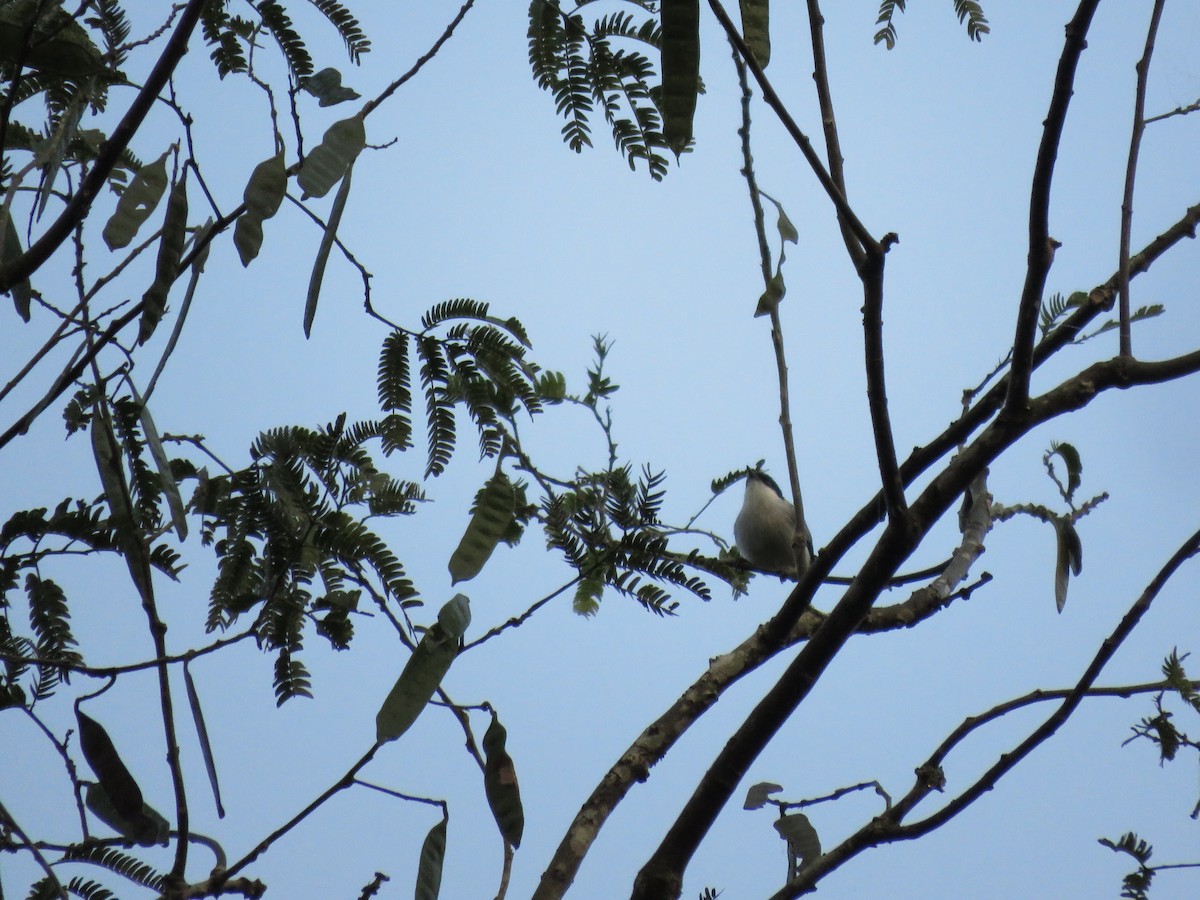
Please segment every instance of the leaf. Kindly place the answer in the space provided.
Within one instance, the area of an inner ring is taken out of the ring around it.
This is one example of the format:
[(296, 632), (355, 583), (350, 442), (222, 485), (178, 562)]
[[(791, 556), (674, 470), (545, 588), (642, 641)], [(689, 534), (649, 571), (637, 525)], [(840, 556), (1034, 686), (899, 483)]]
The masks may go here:
[(1053, 523), (1055, 528), (1057, 541), (1057, 554), (1055, 580), (1055, 596), (1057, 609), (1061, 613), (1065, 605), (1070, 574), (1079, 575), (1082, 567), (1082, 551), (1081, 542), (1072, 522), (1068, 519), (1055, 519)]
[(786, 214), (781, 204), (776, 204), (778, 211), (777, 228), (783, 241), (798, 244), (799, 235), (797, 230)]
[(139, 416), (145, 438), (158, 472), (161, 486), (167, 499), (173, 525), (180, 540), (186, 540), (188, 528), (184, 505), (166, 453), (148, 407), (130, 382), (130, 387), (139, 410)]
[(119, 833), (141, 846), (151, 846), (157, 844), (166, 844), (171, 826), (164, 817), (147, 804), (143, 803), (139, 815), (130, 820), (118, 813), (102, 785), (98, 784), (88, 784), (85, 796), (85, 803), (88, 809), (102, 821)]
[(334, 201), (318, 251), (310, 278), (303, 323), (305, 337), (310, 338), (312, 323), (314, 319), (324, 273), (328, 259), (345, 206), (351, 182), (352, 165), (346, 172)]
[(474, 513), (448, 564), (453, 584), (474, 578), (483, 568), (515, 517), (515, 498), (513, 486), (505, 473), (496, 472), (477, 497)]
[(116, 813), (128, 822), (138, 821), (142, 813), (143, 797), (140, 788), (120, 758), (114, 745), (103, 726), (76, 708), (76, 715), (79, 727), (80, 748)]
[(414, 896), (416, 900), (437, 900), (439, 895), (447, 836), (448, 814), (444, 811), (442, 820), (429, 831), (422, 845), (419, 862)]
[(462, 638), (471, 620), (470, 604), (469, 597), (459, 592), (438, 611), (438, 623), (447, 637), (456, 641)]
[(186, 235), (188, 204), (186, 190), (187, 168), (172, 189), (164, 219), (157, 260), (155, 279), (143, 296), (143, 309), (139, 330), (139, 343), (145, 343), (153, 333), (164, 313), (166, 300), (171, 287), (178, 276)]
[(200, 747), (213, 794), (216, 810), (219, 818), (224, 818), (225, 813), (221, 799), (218, 778), (213, 753), (198, 694), (186, 660), (183, 667), (185, 684), (190, 708), (197, 732)]
[(321, 108), (360, 98), (360, 94), (353, 90), (342, 85), (342, 75), (336, 68), (327, 67), (309, 77), (301, 78), (300, 87), (318, 99)]
[(311, 151), (305, 159), (298, 175), (298, 183), (303, 191), (302, 200), (311, 197), (323, 197), (344, 174), (365, 146), (365, 129), (362, 117), (357, 115), (334, 123), (325, 133), (322, 142)]
[(759, 298), (754, 315), (756, 317), (768, 315), (777, 308), (779, 303), (786, 293), (786, 289), (781, 268), (773, 275), (764, 292)]
[(743, 809), (747, 810), (760, 809), (766, 804), (771, 794), (780, 792), (784, 788), (780, 785), (768, 782), (760, 782), (749, 787)]
[(769, 0), (740, 0), (740, 5), (743, 35), (745, 41), (761, 68), (767, 68), (770, 58), (769, 15)]
[(104, 404), (98, 402), (93, 409), (90, 433), (94, 456), (114, 527), (119, 530), (131, 528), (133, 523), (132, 511), (120, 466), (119, 450), (107, 409)]
[(519, 849), (523, 833), (524, 817), (515, 767), (505, 748), (506, 731), (493, 712), (492, 720), (482, 740), (482, 745), (486, 755), (484, 777), (485, 795), (504, 841)]
[(153, 212), (166, 189), (168, 182), (166, 161), (169, 149), (156, 160), (139, 169), (133, 180), (121, 195), (115, 211), (106, 224), (102, 236), (110, 251), (127, 247), (141, 226)]
[[(451, 627), (465, 629), (470, 620), (469, 607), (463, 595), (456, 595), (439, 614), (439, 622), (428, 630), (407, 662), (398, 679), (377, 714), (377, 742), (393, 741), (403, 735), (416, 720), (434, 694), (457, 654), (461, 632), (457, 635), (448, 632), (440, 620), (444, 612)], [(452, 612), (445, 612), (448, 606)]]
[[(10, 265), (22, 255), (22, 251), (19, 236), (9, 210), (4, 210), (2, 214), (3, 218), (3, 247), (0, 253), (0, 263), (6, 267)], [(10, 289), (17, 314), (27, 323), (30, 319), (32, 292), (30, 282), (27, 278), (14, 284)]]
[(54, 142), (38, 155), (43, 171), (42, 183), (40, 187), (36, 213), (39, 221), (53, 192), (54, 185), (61, 167), (63, 156), (75, 133), (86, 104), (86, 92), (77, 94), (63, 113), (51, 137)]
[(1078, 450), (1069, 443), (1051, 442), (1050, 455), (1057, 455), (1062, 458), (1067, 469), (1068, 479), (1067, 496), (1071, 497), (1081, 484), (1082, 462)]
[(821, 855), (821, 847), (818, 834), (807, 817), (801, 813), (790, 813), (777, 819), (774, 823), (775, 829), (788, 844), (789, 852), (796, 860), (795, 871), (798, 871)]
[(661, 0), (661, 48), (663, 133), (667, 143), (677, 156), (684, 152), (692, 141), (693, 121), (700, 81), (699, 76), (700, 51), (699, 40), (699, 0)]
[(287, 177), (283, 151), (275, 156), (258, 164), (255, 168), (244, 191), (243, 199), (248, 210), (237, 220), (233, 240), (243, 267), (247, 266), (259, 253), (263, 239), (262, 222), (276, 215), (286, 192)]

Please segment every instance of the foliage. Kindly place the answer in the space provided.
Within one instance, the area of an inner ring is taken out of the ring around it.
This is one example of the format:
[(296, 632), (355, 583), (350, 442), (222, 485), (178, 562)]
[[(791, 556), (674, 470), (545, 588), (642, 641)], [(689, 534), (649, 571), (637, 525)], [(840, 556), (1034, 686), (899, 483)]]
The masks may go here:
[[(670, 146), (663, 132), (662, 88), (650, 55), (661, 48), (662, 32), (649, 4), (636, 0), (622, 0), (620, 10), (586, 23), (581, 12), (565, 13), (557, 0), (532, 0), (529, 10), (529, 58), (536, 83), (553, 95), (557, 111), (566, 121), (561, 131), (565, 144), (577, 153), (592, 145), (590, 117), (598, 107), (611, 129), (615, 145), (634, 170), (642, 160), (653, 180), (661, 180), (668, 170), (668, 159), (659, 152)], [(580, 11), (601, 0), (586, 0), (577, 7)]]
[[(166, 896), (259, 896), (265, 887), (238, 874), (337, 792), (364, 786), (357, 772), (434, 708), (447, 707), (460, 726), (506, 854), (504, 877), (525, 836), (526, 813), (500, 712), (489, 703), (457, 704), (446, 692), (463, 655), (524, 621), (565, 591), (579, 616), (597, 616), (607, 593), (667, 618), (688, 599), (711, 600), (716, 581), (741, 594), (754, 573), (719, 537), (673, 521), (665, 469), (621, 456), (612, 406), (619, 395), (607, 337), (596, 336), (580, 382), (538, 363), (527, 326), (477, 298), (449, 297), (393, 323), (372, 306), (371, 275), (339, 237), (359, 159), (380, 149), (372, 112), (434, 56), (472, 5), (468, 2), (431, 51), (380, 95), (314, 132), (312, 109), (362, 100), (333, 67), (320, 67), (315, 20), (357, 65), (373, 47), (359, 19), (339, 0), (193, 0), (159, 11), (152, 30), (135, 27), (120, 0), (96, 0), (77, 7), (14, 0), (0, 5), (0, 54), (7, 85), (0, 125), (4, 203), (0, 283), (14, 300), (13, 323), (56, 323), (46, 344), (3, 390), (6, 395), (47, 357), (64, 363), (0, 440), (15, 441), (49, 410), (60, 407), (70, 445), (94, 463), (94, 497), (56, 497), (33, 509), (6, 511), (0, 537), (0, 715), (29, 717), (61, 764), (80, 822), (67, 844), (27, 837), (0, 803), (0, 853), (27, 854), (41, 869), (28, 896), (114, 897), (109, 885), (143, 887)], [(784, 600), (640, 736), (588, 800), (562, 846), (581, 857), (610, 809), (730, 686), (795, 643), (805, 645), (699, 785), (698, 797), (728, 793), (852, 634), (913, 627), (987, 582), (964, 584), (991, 528), (1021, 514), (1053, 526), (1056, 605), (1063, 612), (1070, 578), (1081, 576), (1083, 543), (1076, 523), (1108, 495), (1079, 500), (1084, 465), (1076, 443), (1054, 442), (1041, 458), (1063, 504), (992, 503), (987, 468), (1027, 433), (1108, 391), (1179, 378), (1200, 368), (1187, 356), (1147, 371), (1134, 359), (1104, 360), (1033, 397), (1027, 383), (1040, 359), (1164, 312), (1162, 303), (1104, 320), (1113, 286), (1042, 296), (1040, 287), (1021, 303), (1028, 334), (963, 402), (962, 416), (902, 463), (896, 459), (883, 389), (881, 325), (873, 326), (891, 235), (876, 241), (850, 210), (839, 159), (813, 163), (863, 287), (867, 382), (883, 489), (839, 530)], [(243, 266), (295, 261), (272, 231), (287, 198), (321, 231), (298, 321), (311, 336), (329, 261), (342, 258), (363, 276), (365, 314), (382, 328), (374, 381), (379, 416), (267, 427), (240, 453), (200, 435), (159, 433), (151, 408), (155, 387), (177, 344), (210, 247), (229, 239)], [(179, 667), (218, 808), (217, 769), (189, 662), (245, 640), (272, 658), (271, 689), (279, 706), (319, 690), (310, 657), (314, 637), (342, 652), (368, 627), (396, 643), (396, 683), (378, 708), (373, 745), (325, 793), (229, 867), (219, 844), (188, 829), (178, 714)], [(701, 80), (701, 4), (694, 0), (584, 0), (568, 11), (556, 0), (531, 0), (527, 52), (535, 82), (553, 97), (567, 147), (581, 153), (601, 116), (629, 167), (663, 180), (670, 158), (692, 150)], [(1038, 693), (968, 719), (922, 767), (910, 792), (896, 803), (873, 781), (809, 801), (780, 801), (778, 784), (754, 784), (745, 808), (777, 807), (775, 829), (788, 848), (787, 891), (802, 892), (864, 849), (941, 826), (911, 813), (947, 782), (941, 759), (975, 726), (1065, 692), (1062, 711), (942, 808), (948, 822), (1065, 721), (1126, 633), (1118, 631), (1072, 691)], [(411, 519), (424, 523), (452, 468), (473, 497), (446, 539), (446, 563), (453, 585), (492, 574), (531, 548), (530, 531), (562, 566), (564, 584), (519, 615), (477, 637), (465, 594), (429, 609), (413, 569), (418, 548), (395, 537)], [(263, 96), (273, 148), (222, 154), (238, 185), (230, 207), (196, 153), (192, 119), (172, 82), (192, 28), (199, 30), (219, 80)], [(89, 703), (108, 690), (119, 696), (137, 672), (157, 677), (159, 717), (175, 801), (164, 817), (142, 795), (147, 776), (122, 758), (136, 738)], [(107, 562), (127, 568), (130, 585), (107, 600), (143, 614), (149, 642), (140, 659), (115, 662), (75, 631), (82, 602), (72, 568), (100, 571)], [(1178, 720), (1200, 710), (1200, 694), (1174, 650), (1130, 741), (1151, 743), (1163, 764), (1200, 749)], [(772, 316), (783, 380), (787, 380), (778, 321), (786, 246), (800, 236), (781, 204), (754, 184), (748, 115), (741, 135), (765, 278), (758, 313)], [(825, 852), (813, 821), (798, 809), (873, 786), (886, 805), (862, 830)], [(206, 644), (180, 647), (164, 639), (180, 612), (159, 600), (162, 580), (186, 576), (207, 592)], [(383, 789), (402, 800), (441, 808), (416, 860), (416, 897), (438, 897), (448, 839), (449, 804)], [(772, 53), (767, 2), (742, 2), (743, 65), (761, 74)], [(541, 437), (557, 427), (591, 435), (606, 451), (599, 462), (546, 463)], [(963, 498), (949, 561), (911, 576), (898, 571)], [(1146, 897), (1154, 874), (1150, 846), (1131, 832), (1102, 845), (1137, 861), (1121, 896)], [(149, 107), (171, 112), (174, 131), (144, 163), (127, 148)], [(1127, 280), (1196, 228), (1196, 214), (1123, 265)], [(211, 841), (220, 861), (206, 882), (187, 885), (186, 847)], [(667, 847), (650, 860), (634, 896), (654, 896), (661, 856), (680, 869), (694, 847)], [(874, 41), (893, 49), (906, 0), (883, 0)], [(980, 3), (955, 0), (953, 10), (972, 41), (991, 29)], [(878, 540), (852, 579), (831, 574), (853, 546)], [(830, 613), (810, 607), (822, 579), (847, 589)], [(670, 835), (699, 841), (711, 824), (684, 811)], [(170, 873), (139, 858), (138, 849), (165, 844), (177, 849)], [(780, 253), (772, 266), (761, 200), (776, 206)], [(913, 581), (926, 582), (907, 602), (876, 607), (882, 593)], [(56, 875), (66, 863), (102, 868), (105, 882)], [(747, 466), (713, 480), (714, 495), (754, 471)], [(835, 117), (820, 109), (827, 148), (837, 154)], [(45, 713), (73, 705), (75, 726), (63, 727)], [(1153, 595), (1125, 617), (1132, 629)], [(96, 840), (97, 822), (120, 837)], [(490, 719), (476, 742), (479, 710)], [(327, 213), (313, 211), (336, 188)], [(389, 879), (379, 872), (364, 897)]]

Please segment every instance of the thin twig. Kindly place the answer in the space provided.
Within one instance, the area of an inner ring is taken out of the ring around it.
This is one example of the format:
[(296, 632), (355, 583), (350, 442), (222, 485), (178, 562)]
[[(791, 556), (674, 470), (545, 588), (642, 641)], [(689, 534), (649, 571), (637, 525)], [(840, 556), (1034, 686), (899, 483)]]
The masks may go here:
[(411, 68), (386, 88), (376, 97), (364, 105), (361, 114), (364, 118), (391, 96), (396, 90), (413, 77), (434, 57), (453, 34), (455, 30), (474, 4), (475, 0), (467, 0), (440, 36), (426, 53), (415, 62)]
[(1136, 79), (1135, 102), (1121, 208), (1118, 269), (1119, 333), (1119, 351), (1122, 356), (1132, 356), (1131, 335), (1129, 273), (1129, 260), (1132, 224), (1134, 188), (1141, 142), (1146, 125), (1144, 116), (1148, 74), (1156, 37), (1164, 5), (1164, 0), (1155, 0), (1150, 19), (1143, 54), (1136, 65)]
[[(824, 18), (817, 0), (807, 0), (810, 38), (812, 46), (814, 66), (813, 78), (816, 88), (826, 146), (826, 155), (831, 178), (843, 195), (847, 196), (844, 172), (844, 161), (840, 147), (840, 142), (833, 105), (826, 59), (823, 30)], [(856, 268), (860, 269), (864, 261), (864, 251), (852, 230), (839, 213), (839, 226), (847, 252)]]
[[(1100, 648), (1074, 687), (1060, 690), (1038, 690), (998, 705), (984, 713), (967, 718), (942, 743), (918, 770), (915, 786), (886, 813), (874, 819), (845, 841), (819, 858), (771, 899), (778, 900), (796, 897), (811, 890), (821, 879), (865, 850), (886, 843), (917, 838), (941, 826), (993, 788), (999, 780), (1060, 728), (1085, 698), (1107, 696), (1124, 697), (1163, 690), (1171, 686), (1163, 682), (1139, 685), (1097, 688), (1093, 686), (1102, 669), (1139, 622), (1157, 595), (1184, 562), (1200, 551), (1200, 531), (1196, 531), (1176, 552), (1157, 574)], [(973, 783), (934, 814), (907, 826), (900, 823), (930, 793), (943, 788), (942, 763), (951, 750), (977, 729), (1015, 710), (1050, 700), (1061, 700), (1059, 708), (1015, 748), (1000, 755), (996, 763)]]
[(376, 742), (365, 754), (348, 769), (346, 773), (290, 819), (263, 839), (243, 857), (235, 862), (224, 874), (223, 878), (230, 878), (255, 861), (271, 846), (305, 819), (334, 795), (356, 783), (356, 774), (371, 761), (383, 743)]
[(725, 31), (731, 43), (737, 48), (745, 63), (759, 85), (765, 102), (771, 107), (797, 145), (833, 204), (838, 215), (844, 220), (856, 239), (866, 248), (878, 245), (854, 212), (815, 151), (810, 140), (798, 127), (742, 38), (739, 29), (734, 24), (718, 0), (709, 0), (711, 8)]
[[(795, 518), (793, 540), (793, 548), (797, 562), (796, 571), (801, 574), (807, 565), (808, 546), (813, 542), (805, 517), (790, 409), (790, 389), (781, 320), (777, 302), (766, 305), (771, 324), (771, 337), (776, 365), (780, 413), (779, 418)], [(756, 235), (758, 240), (763, 277), (764, 289), (768, 291), (773, 277), (771, 260), (759, 190), (754, 170), (751, 148), (750, 88), (746, 76), (746, 66), (734, 45), (734, 61), (741, 89), (742, 124), (738, 132), (741, 142), (743, 161), (742, 173), (748, 184)], [(780, 268), (783, 264), (783, 251), (781, 245)]]
[(68, 894), (48, 862), (37, 846), (30, 840), (24, 831), (7, 810), (2, 801), (0, 801), (0, 823), (3, 823), (5, 830), (10, 831), (20, 839), (25, 848), (29, 850), (37, 863), (46, 874), (47, 880), (57, 896), (67, 900)]

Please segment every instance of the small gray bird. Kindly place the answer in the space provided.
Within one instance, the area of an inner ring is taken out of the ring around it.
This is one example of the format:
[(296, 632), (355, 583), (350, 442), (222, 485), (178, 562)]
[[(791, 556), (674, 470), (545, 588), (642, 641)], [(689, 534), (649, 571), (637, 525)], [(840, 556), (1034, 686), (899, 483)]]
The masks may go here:
[(784, 498), (779, 487), (773, 479), (762, 471), (755, 469), (748, 472), (745, 479), (745, 492), (743, 504), (734, 525), (735, 541), (740, 554), (757, 569), (779, 575), (781, 580), (785, 578), (795, 580), (807, 570), (813, 555), (812, 539), (804, 522), (799, 523), (801, 540), (798, 554), (793, 552), (793, 538), (797, 527), (793, 505)]

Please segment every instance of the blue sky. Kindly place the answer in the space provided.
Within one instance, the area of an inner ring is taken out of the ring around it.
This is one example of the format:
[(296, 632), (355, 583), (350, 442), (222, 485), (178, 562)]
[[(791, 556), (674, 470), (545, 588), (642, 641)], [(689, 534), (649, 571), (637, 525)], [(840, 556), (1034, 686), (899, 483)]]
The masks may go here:
[[(529, 77), (523, 9), (482, 1), (433, 62), (368, 119), (369, 150), (358, 164), (341, 236), (372, 274), (375, 307), (407, 325), (444, 298), (473, 297), (525, 322), (538, 361), (582, 391), (593, 333), (612, 339), (613, 414), (622, 457), (669, 471), (666, 518), (684, 521), (708, 500), (710, 479), (759, 459), (784, 474), (768, 323), (751, 316), (762, 285), (735, 130), (740, 116), (733, 67), (716, 23), (705, 10), (697, 148), (660, 184), (629, 169), (597, 126), (594, 149), (577, 156), (562, 146), (552, 100)], [(873, 234), (900, 234), (888, 258), (885, 334), (891, 407), (899, 453), (930, 439), (957, 415), (961, 396), (1006, 353), (1024, 270), (1029, 180), (1070, 3), (985, 3), (993, 33), (970, 43), (946, 2), (910, 4), (894, 52), (871, 45), (876, 3), (828, 4), (826, 37), (851, 201)], [(852, 640), (746, 779), (780, 782), (793, 800), (876, 778), (896, 796), (909, 788), (912, 770), (964, 718), (1036, 687), (1068, 687), (1158, 567), (1195, 528), (1196, 383), (1187, 382), (1105, 396), (1079, 415), (1038, 430), (993, 467), (990, 488), (999, 503), (1056, 501), (1040, 460), (1051, 439), (1073, 442), (1084, 456), (1083, 494), (1112, 493), (1080, 526), (1085, 564), (1061, 616), (1054, 610), (1052, 529), (1024, 517), (995, 528), (979, 566), (994, 582), (917, 630)], [(788, 588), (764, 577), (738, 602), (718, 588), (710, 604), (685, 600), (676, 619), (658, 619), (614, 595), (588, 620), (555, 602), (521, 628), (458, 659), (445, 686), (458, 701), (494, 703), (508, 729), (528, 822), (509, 896), (527, 896), (579, 804), (619, 753), (719, 654), (735, 646), (782, 602)], [(1148, 745), (1119, 746), (1151, 703), (1096, 700), (975, 807), (927, 839), (866, 853), (821, 884), (822, 897), (972, 898), (1113, 896), (1128, 865), (1095, 842), (1134, 829), (1155, 844), (1155, 863), (1196, 859), (1194, 761), (1159, 768)], [(300, 330), (308, 267), (320, 233), (289, 205), (267, 224), (263, 255), (244, 271), (228, 238), (216, 243), (182, 339), (151, 404), (161, 431), (202, 433), (233, 463), (261, 428), (375, 415), (375, 360), (385, 329), (362, 314), (361, 279), (344, 261), (332, 259), (311, 341)], [(270, 658), (244, 647), (196, 664), (230, 816), (212, 815), (194, 742), (186, 742), (195, 825), (238, 856), (331, 783), (372, 743), (374, 715), (405, 657), (381, 620), (360, 621), (352, 653), (336, 654), (309, 640), (316, 697), (274, 710)], [(754, 148), (760, 185), (783, 203), (801, 236), (785, 267), (789, 290), (783, 306), (804, 503), (818, 549), (878, 486), (862, 373), (860, 291), (815, 178), (770, 112), (756, 102)], [(1083, 59), (1052, 192), (1051, 232), (1061, 242), (1048, 290), (1087, 290), (1113, 273), (1134, 77), (1149, 3), (1102, 4)], [(433, 810), (361, 790), (339, 796), (253, 868), (277, 896), (353, 897), (378, 869), (393, 878), (379, 896), (406, 897)], [(572, 897), (620, 897), (726, 738), (792, 657), (787, 653), (732, 689), (616, 811), (584, 864)], [(443, 897), (492, 896), (502, 848), (452, 717), (431, 708), (403, 740), (385, 747), (363, 777), (400, 791), (444, 798), (452, 805)], [(198, 121), (196, 152), (226, 210), (237, 203), (250, 168), (273, 151), (262, 97), (237, 80), (218, 82), (198, 44), (187, 57), (176, 87)], [(466, 440), (448, 476), (427, 486), (435, 502), (386, 530), (432, 612), (453, 593), (445, 566), (485, 474)], [(767, 896), (782, 884), (786, 861), (768, 811), (745, 812), (731, 802), (688, 869), (685, 898), (713, 885), (730, 898)], [(66, 441), (56, 411), (0, 454), (3, 508), (8, 511), (99, 493), (86, 440)], [(372, 97), (430, 46), (457, 5), (364, 5), (357, 12), (375, 45), (359, 70), (347, 65), (338, 40), (312, 43), (319, 66), (335, 65), (364, 97)], [(147, 658), (150, 646), (122, 566), (85, 565), (64, 574), (84, 649), (98, 664)], [(1185, 116), (1150, 127), (1137, 186), (1133, 247), (1140, 247), (1198, 201), (1191, 170), (1200, 119)], [(1134, 331), (1139, 356), (1163, 358), (1197, 345), (1196, 246), (1188, 241), (1134, 284), (1134, 304), (1165, 303), (1167, 312)], [(172, 806), (151, 677), (125, 679), (93, 707), (160, 811)], [(518, 613), (570, 577), (534, 533), (469, 583), (475, 634)], [(0, 739), (30, 756), (0, 775), (0, 796), (27, 828), (65, 829), (66, 783), (25, 719), (0, 717)], [(1100, 681), (1152, 681), (1169, 649), (1189, 650), (1200, 620), (1185, 567)], [(1167, 6), (1147, 107), (1158, 113), (1200, 98), (1200, 9)], [(806, 27), (798, 4), (775, 4), (770, 76), (806, 134), (819, 135)], [(580, 411), (557, 408), (527, 429), (534, 451), (562, 470), (601, 463), (606, 448)], [(176, 651), (201, 638), (211, 563), (192, 537), (183, 584), (161, 586)], [(1041, 709), (979, 733), (947, 764), (948, 789), (964, 785), (1045, 715)], [(810, 817), (828, 848), (879, 810), (870, 792), (817, 807)], [(1033, 378), (1035, 393), (1117, 349), (1108, 336), (1067, 352)], [(0, 359), (24, 360), (47, 317), (22, 327), (9, 312), (0, 328)], [(151, 160), (176, 138), (171, 118), (159, 109), (132, 149)], [(697, 524), (731, 538), (737, 490), (709, 507)], [(910, 561), (919, 568), (945, 557), (955, 537), (949, 522)], [(1194, 895), (1192, 876), (1165, 872), (1155, 884), (1155, 900)], [(305, 110), (310, 143), (351, 107)], [(22, 892), (29, 873), (16, 861), (3, 872), (5, 890)], [(0, 403), (6, 425), (35, 398), (32, 390)], [(45, 714), (61, 731), (71, 720), (65, 693)], [(423, 458), (390, 459), (399, 477), (419, 478)], [(63, 262), (38, 287), (70, 285)], [(135, 267), (121, 285), (133, 296), (147, 276)], [(93, 278), (110, 265), (96, 239)], [(831, 585), (816, 600), (826, 610), (839, 596)], [(838, 572), (866, 555), (865, 542)]]

